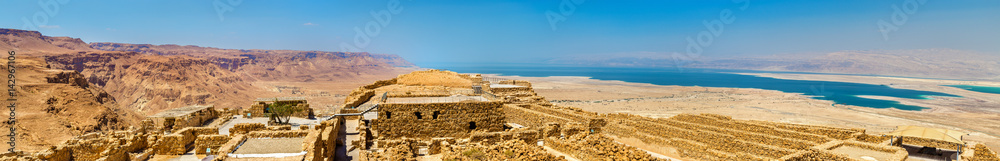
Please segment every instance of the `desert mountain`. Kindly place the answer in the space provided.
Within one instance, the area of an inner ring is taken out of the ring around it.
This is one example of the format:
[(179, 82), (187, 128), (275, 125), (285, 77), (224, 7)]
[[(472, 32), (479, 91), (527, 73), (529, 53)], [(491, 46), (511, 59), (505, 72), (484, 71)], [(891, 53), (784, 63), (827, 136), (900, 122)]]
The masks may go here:
[(4, 29), (0, 28), (0, 48), (4, 51), (16, 51), (17, 53), (30, 55), (39, 54), (62, 53), (78, 51), (84, 51), (93, 50), (84, 42), (80, 39), (67, 37), (55, 37), (45, 36), (37, 31), (33, 31), (10, 29)]
[(147, 115), (151, 115), (163, 110), (193, 105), (202, 105), (213, 104), (217, 107), (227, 107), (231, 108), (249, 104), (252, 98), (251, 93), (259, 92), (246, 81), (236, 74), (220, 67), (207, 60), (184, 55), (166, 56), (140, 54), (135, 52), (83, 52), (68, 54), (46, 56), (46, 60), (52, 69), (72, 70), (80, 72), (87, 77), (87, 81), (102, 87), (120, 101), (124, 108), (133, 110)]
[[(115, 98), (99, 87), (89, 83), (79, 72), (68, 70), (57, 70), (46, 68), (47, 64), (42, 59), (35, 57), (18, 57), (15, 68), (18, 94), (16, 103), (18, 104), (16, 111), (17, 125), (17, 144), (18, 150), (40, 150), (49, 146), (60, 143), (74, 136), (90, 132), (110, 130), (120, 130), (136, 125), (144, 117), (134, 112), (120, 108)], [(3, 134), (8, 134), (9, 124), (2, 123), (0, 128)], [(6, 65), (2, 67), (4, 71), (8, 70)], [(3, 119), (7, 120), (9, 116), (5, 114)], [(8, 148), (8, 144), (3, 144), (4, 149)], [(4, 101), (8, 95), (4, 94)]]
[(385, 54), (370, 54), (366, 52), (336, 52), (314, 51), (276, 50), (259, 50), (223, 49), (207, 47), (170, 45), (132, 44), (114, 43), (93, 43), (89, 45), (95, 49), (110, 51), (130, 51), (153, 55), (186, 55), (210, 60), (210, 62), (228, 70), (239, 73), (250, 79), (266, 81), (290, 81), (307, 82), (320, 80), (325, 81), (330, 81), (347, 78), (359, 77), (368, 73), (376, 73), (398, 67), (408, 67), (414, 65), (398, 56)]
[(959, 79), (988, 80), (1000, 80), (1000, 55), (971, 51), (948, 49), (917, 49), (915, 50), (883, 50), (843, 51), (828, 53), (792, 54), (730, 58), (711, 58), (709, 54), (699, 59), (687, 61), (677, 61), (669, 54), (656, 54), (652, 53), (612, 56), (595, 56), (576, 58), (551, 59), (548, 63), (596, 66), (649, 67), (676, 67), (678, 63), (683, 67), (698, 68), (737, 69), (829, 73), (879, 75), (914, 77)]

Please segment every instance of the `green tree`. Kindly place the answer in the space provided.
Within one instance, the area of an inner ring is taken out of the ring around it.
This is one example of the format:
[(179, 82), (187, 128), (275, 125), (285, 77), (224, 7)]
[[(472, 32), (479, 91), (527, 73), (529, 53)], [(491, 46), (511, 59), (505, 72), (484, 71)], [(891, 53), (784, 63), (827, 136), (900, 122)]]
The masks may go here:
[(270, 117), (271, 121), (273, 121), (279, 124), (285, 124), (289, 123), (291, 115), (298, 112), (303, 110), (295, 107), (296, 103), (284, 102), (279, 102), (276, 97), (274, 103), (268, 105), (269, 111), (271, 112)]

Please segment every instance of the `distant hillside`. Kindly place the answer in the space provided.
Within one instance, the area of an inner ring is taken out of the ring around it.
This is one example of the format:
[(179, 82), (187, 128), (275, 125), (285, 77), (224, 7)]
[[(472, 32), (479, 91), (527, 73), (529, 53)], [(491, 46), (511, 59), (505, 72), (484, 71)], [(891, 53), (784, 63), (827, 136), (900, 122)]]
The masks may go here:
[(24, 54), (37, 54), (60, 53), (79, 51), (87, 51), (92, 50), (88, 44), (77, 38), (63, 37), (51, 37), (42, 35), (39, 31), (32, 31), (12, 29), (4, 29), (0, 28), (0, 50), (6, 51), (10, 51), (12, 50)]
[[(707, 56), (700, 59), (681, 63), (682, 67), (699, 68), (734, 69), (831, 73), (854, 74), (864, 74), (932, 78), (1000, 80), (1000, 55), (969, 51), (949, 49), (920, 49), (918, 50), (882, 50), (860, 51), (844, 51), (820, 54), (796, 54), (761, 56), (737, 58), (711, 58)], [(673, 58), (668, 54), (641, 54), (637, 55), (615, 56), (595, 56), (583, 58), (565, 58), (552, 60), (548, 63), (598, 66), (647, 67), (677, 67)]]
[(237, 74), (214, 65), (208, 60), (183, 55), (171, 56), (148, 55), (131, 52), (83, 52), (79, 53), (46, 56), (46, 60), (52, 69), (74, 70), (86, 75), (89, 82), (102, 87), (114, 97), (119, 100), (124, 108), (151, 115), (160, 111), (192, 105), (205, 105), (212, 104), (218, 107), (226, 107), (233, 108), (248, 104), (254, 98), (253, 94), (262, 92)]
[(292, 81), (305, 82), (322, 80), (330, 81), (375, 73), (397, 67), (409, 67), (414, 65), (398, 56), (386, 54), (370, 54), (366, 52), (335, 52), (313, 51), (277, 50), (261, 50), (253, 49), (249, 50), (223, 49), (207, 47), (170, 45), (127, 44), (119, 43), (91, 43), (91, 47), (101, 50), (114, 51), (130, 51), (156, 55), (186, 55), (208, 59), (212, 63), (229, 70), (248, 76), (247, 79), (252, 79), (270, 81)]

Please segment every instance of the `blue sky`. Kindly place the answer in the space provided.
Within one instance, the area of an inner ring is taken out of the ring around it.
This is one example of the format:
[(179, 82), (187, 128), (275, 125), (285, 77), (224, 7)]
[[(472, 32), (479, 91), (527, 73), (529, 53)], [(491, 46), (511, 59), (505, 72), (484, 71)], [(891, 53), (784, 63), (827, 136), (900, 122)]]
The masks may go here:
[[(656, 1), (622, 0), (566, 0), (472, 1), (400, 0), (397, 8), (388, 7), (394, 0), (259, 1), (246, 0), (235, 4), (227, 0), (125, 1), (96, 1), (46, 0), (36, 1), (0, 0), (0, 27), (24, 29), (25, 19), (45, 35), (78, 37), (87, 42), (108, 42), (193, 45), (237, 49), (277, 49), (341, 51), (343, 43), (368, 52), (396, 54), (419, 65), (462, 62), (481, 63), (535, 63), (554, 58), (593, 55), (626, 55), (632, 53), (651, 53), (658, 54), (685, 53), (691, 43), (685, 40), (710, 30), (702, 22), (720, 20), (720, 13), (729, 13), (733, 18), (709, 44), (702, 46), (701, 56), (721, 57), (849, 50), (949, 48), (1000, 54), (1000, 0), (970, 0), (952, 1), (930, 0), (834, 0), (818, 1), (784, 0), (751, 0), (744, 10), (745, 2), (692, 0)], [(369, 23), (377, 25), (377, 35), (370, 35), (367, 45), (354, 42), (359, 35), (354, 29), (364, 30)], [(902, 9), (907, 3), (912, 13), (898, 12), (906, 15), (907, 19), (901, 23), (893, 24), (894, 5)], [(884, 36), (879, 27), (880, 20), (897, 27)], [(392, 18), (379, 25), (379, 19), (370, 14), (374, 12), (390, 14)], [(553, 30), (549, 12), (564, 17), (564, 21), (557, 21)], [(220, 18), (219, 3), (230, 8), (223, 7)], [(398, 13), (387, 12), (394, 8)]]

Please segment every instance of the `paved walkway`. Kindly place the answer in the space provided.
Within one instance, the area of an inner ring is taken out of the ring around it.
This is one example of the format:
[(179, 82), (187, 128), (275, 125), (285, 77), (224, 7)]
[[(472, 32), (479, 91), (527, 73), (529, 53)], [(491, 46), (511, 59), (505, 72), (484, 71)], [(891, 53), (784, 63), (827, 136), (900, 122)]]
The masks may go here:
[(338, 139), (345, 140), (345, 145), (339, 146), (337, 147), (336, 156), (339, 156), (334, 160), (341, 161), (345, 161), (360, 160), (356, 158), (359, 156), (360, 147), (352, 150), (357, 145), (353, 145), (352, 141), (360, 138), (357, 128), (359, 125), (358, 120), (346, 120), (344, 125), (339, 132)]

